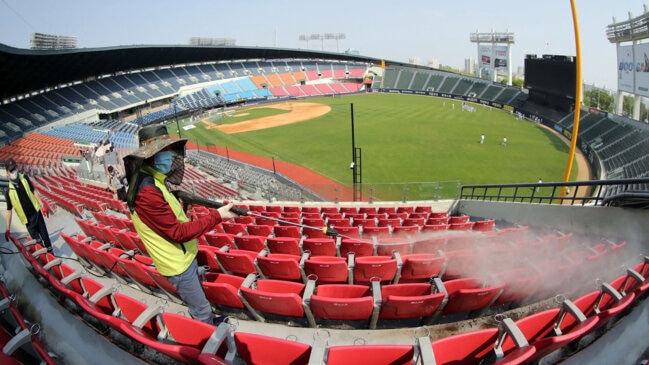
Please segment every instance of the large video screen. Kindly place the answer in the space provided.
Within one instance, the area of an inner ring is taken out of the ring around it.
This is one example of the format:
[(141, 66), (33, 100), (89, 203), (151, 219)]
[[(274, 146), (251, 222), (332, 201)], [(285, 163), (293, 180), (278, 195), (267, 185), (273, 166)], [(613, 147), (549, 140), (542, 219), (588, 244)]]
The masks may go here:
[(526, 57), (524, 64), (525, 70), (525, 76), (524, 85), (527, 89), (534, 90), (552, 95), (560, 96), (574, 99), (576, 94), (576, 64), (573, 57), (559, 56), (545, 56), (538, 58)]

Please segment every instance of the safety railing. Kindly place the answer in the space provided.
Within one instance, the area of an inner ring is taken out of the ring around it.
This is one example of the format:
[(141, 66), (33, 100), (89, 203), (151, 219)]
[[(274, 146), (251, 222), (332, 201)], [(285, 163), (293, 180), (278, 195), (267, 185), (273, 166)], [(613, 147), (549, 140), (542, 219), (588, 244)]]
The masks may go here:
[(515, 202), (578, 205), (620, 205), (645, 204), (649, 199), (649, 178), (635, 178), (633, 179), (599, 180), (568, 182), (552, 182), (505, 184), (471, 185), (460, 186), (459, 200), (477, 200), (507, 202)]

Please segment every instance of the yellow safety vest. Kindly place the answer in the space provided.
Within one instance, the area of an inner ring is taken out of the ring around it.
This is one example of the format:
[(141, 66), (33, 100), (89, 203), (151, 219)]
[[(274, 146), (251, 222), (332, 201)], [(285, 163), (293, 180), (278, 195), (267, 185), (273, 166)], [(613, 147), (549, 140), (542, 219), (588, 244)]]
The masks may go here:
[[(188, 268), (196, 256), (198, 251), (198, 241), (194, 239), (184, 243), (179, 243), (173, 242), (159, 235), (145, 224), (138, 216), (136, 212), (130, 215), (136, 230), (143, 242), (158, 271), (165, 276), (172, 276), (180, 274)], [(151, 175), (154, 179), (155, 184), (162, 192), (165, 200), (167, 201), (179, 222), (183, 223), (189, 220), (185, 214), (180, 203), (176, 198), (167, 188), (164, 183), (166, 176), (157, 171), (149, 166), (143, 166), (139, 171)]]
[[(27, 218), (24, 211), (19, 199), (18, 192), (13, 183), (9, 182), (9, 197), (11, 201), (13, 208), (22, 224), (25, 225), (27, 224)], [(18, 179), (20, 183), (23, 187), (26, 192), (36, 211), (39, 211), (41, 207), (37, 199), (31, 190), (27, 181), (22, 173), (18, 173)]]

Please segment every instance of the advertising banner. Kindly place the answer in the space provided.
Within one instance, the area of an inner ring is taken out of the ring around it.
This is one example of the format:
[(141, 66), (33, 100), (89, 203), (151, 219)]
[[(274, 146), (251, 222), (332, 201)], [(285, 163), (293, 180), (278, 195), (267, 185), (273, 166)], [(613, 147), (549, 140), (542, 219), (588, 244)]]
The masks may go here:
[(617, 52), (618, 62), (618, 90), (630, 93), (634, 93), (634, 86), (635, 68), (633, 60), (633, 47), (629, 45), (630, 46), (618, 46)]
[(497, 45), (499, 46), (494, 46), (494, 67), (498, 69), (498, 68), (502, 68), (505, 69), (508, 67), (507, 62), (507, 46), (501, 45)]
[(480, 64), (481, 68), (493, 68), (492, 57), (492, 46), (490, 45), (480, 45), (479, 48), (479, 53), (478, 57)]
[(618, 69), (618, 90), (646, 97), (649, 97), (649, 43), (621, 46), (617, 47)]
[(478, 59), (482, 68), (497, 69), (505, 69), (508, 67), (507, 56), (507, 46), (503, 45), (480, 45)]
[(644, 43), (642, 44), (637, 44), (634, 49), (635, 53), (635, 94), (637, 94), (645, 97), (649, 97), (649, 43)]

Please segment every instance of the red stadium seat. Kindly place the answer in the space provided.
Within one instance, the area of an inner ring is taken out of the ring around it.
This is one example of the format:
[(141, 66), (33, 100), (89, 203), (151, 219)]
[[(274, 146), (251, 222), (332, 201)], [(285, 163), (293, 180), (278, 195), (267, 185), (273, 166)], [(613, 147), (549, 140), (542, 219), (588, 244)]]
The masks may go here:
[(381, 287), (381, 305), (379, 319), (384, 320), (390, 320), (420, 318), (425, 319), (424, 324), (431, 324), (436, 316), (445, 304), (447, 297), (446, 293), (442, 292), (433, 293), (431, 284), (425, 283), (408, 283), (402, 284), (385, 285)]
[(303, 217), (302, 222), (302, 224), (308, 226), (312, 227), (319, 228), (326, 226), (326, 223), (324, 219), (322, 219), (318, 214), (317, 217)]
[(252, 251), (257, 253), (264, 249), (265, 249), (265, 245), (266, 237), (264, 236), (259, 236), (243, 234), (244, 235), (238, 235), (234, 236), (234, 243), (239, 250), (243, 250)]
[[(395, 251), (400, 253), (403, 256), (411, 253), (412, 243), (408, 240), (397, 238), (377, 238), (376, 243), (376, 255), (383, 255), (392, 256)], [(379, 228), (388, 228), (386, 227), (376, 227)]]
[(310, 301), (310, 308), (316, 320), (321, 319), (353, 321), (369, 321), (375, 307), (372, 295), (368, 285), (338, 284), (323, 284), (317, 286), (316, 293), (311, 296)]
[(228, 233), (233, 235), (246, 234), (247, 234), (246, 224), (241, 223), (237, 223), (228, 221), (223, 221), (221, 225), (225, 233)]
[(167, 277), (159, 273), (159, 272), (155, 267), (149, 266), (143, 266), (144, 270), (147, 274), (155, 283), (158, 288), (164, 292), (171, 301), (178, 303), (182, 302), (176, 289), (167, 278)]
[(304, 261), (304, 272), (307, 277), (314, 275), (316, 276), (318, 284), (325, 283), (347, 283), (349, 279), (349, 269), (348, 264), (345, 258), (332, 256), (317, 256), (309, 258)]
[[(273, 227), (273, 232), (275, 237), (291, 237), (299, 239), (303, 238), (302, 237), (301, 228), (297, 226), (285, 225), (279, 225)], [(321, 226), (320, 229), (325, 226)]]
[(218, 274), (208, 275), (206, 281), (202, 281), (201, 284), (208, 300), (212, 304), (218, 307), (222, 307), (222, 306), (231, 308), (244, 309), (244, 305), (239, 296), (238, 291), (244, 281), (244, 277), (220, 273)]
[(257, 259), (258, 270), (262, 277), (272, 279), (292, 281), (307, 281), (303, 271), (300, 265), (300, 256), (285, 254), (277, 254), (271, 253), (265, 256), (258, 256)]
[(266, 244), (270, 253), (275, 253), (288, 254), (300, 256), (301, 254), (300, 241), (298, 238), (288, 237), (268, 237), (266, 240)]
[(257, 270), (254, 261), (258, 253), (256, 252), (244, 250), (231, 249), (226, 245), (214, 253), (222, 271), (231, 274), (245, 277), (251, 273), (257, 273)]
[(367, 227), (363, 227), (363, 231), (361, 237), (361, 238), (366, 239), (370, 238), (375, 237), (379, 239), (386, 237), (390, 237), (391, 235), (390, 228), (386, 226), (379, 227), (377, 226), (371, 226)]
[(397, 365), (409, 365), (413, 363), (414, 351), (414, 346), (410, 345), (341, 345), (328, 347), (327, 364), (332, 365), (355, 364)]
[(475, 231), (492, 231), (494, 227), (495, 223), (495, 219), (486, 219), (488, 220), (484, 220), (476, 221), (472, 228)]
[(243, 360), (246, 364), (265, 365), (288, 364), (308, 364), (312, 349), (310, 345), (294, 341), (267, 336), (253, 333), (239, 332), (234, 332), (234, 338), (237, 349), (237, 353)]
[(215, 257), (216, 252), (220, 248), (204, 245), (198, 245), (197, 261), (198, 265), (208, 269), (207, 272), (212, 272), (214, 273), (222, 271)]
[(376, 214), (377, 212), (377, 207), (371, 206), (363, 206), (358, 208), (358, 213), (364, 214), (367, 215)]
[(425, 224), (426, 219), (422, 217), (415, 217), (409, 216), (408, 218), (404, 219), (403, 223), (402, 221), (402, 226), (417, 226), (421, 227)]
[(393, 237), (394, 236), (399, 236), (404, 237), (411, 236), (416, 234), (421, 230), (421, 226), (417, 225), (404, 225), (400, 226), (394, 226), (392, 230)]
[(364, 231), (365, 228), (371, 227), (375, 227), (376, 223), (375, 219), (371, 218), (353, 218), (352, 222), (352, 226), (362, 226)]
[(340, 213), (344, 215), (350, 214), (354, 214), (358, 213), (358, 208), (356, 207), (343, 206), (339, 208), (339, 213)]
[(498, 273), (496, 275), (497, 279), (506, 284), (503, 291), (494, 304), (495, 306), (515, 302), (531, 296), (535, 293), (535, 284), (541, 280), (539, 275), (531, 270), (520, 267)]
[(440, 250), (445, 250), (446, 246), (447, 236), (439, 235), (428, 237), (421, 239), (416, 239), (413, 243), (413, 253), (436, 253)]
[(446, 216), (436, 217), (435, 216), (431, 217), (429, 216), (425, 223), (427, 225), (437, 225), (448, 224), (450, 220), (450, 217)]
[(233, 245), (234, 241), (234, 237), (235, 235), (228, 233), (207, 232), (204, 235), (205, 240), (208, 245), (219, 248), (229, 245)]
[(375, 249), (374, 245), (371, 240), (365, 239), (361, 239), (343, 238), (340, 243), (340, 257), (346, 257), (350, 253), (354, 253), (355, 256), (373, 256)]
[(445, 231), (449, 229), (450, 225), (448, 224), (425, 224), (421, 229), (422, 232), (439, 231)]
[(446, 281), (443, 283), (449, 297), (448, 302), (441, 313), (444, 315), (476, 311), (480, 311), (490, 306), (497, 298), (503, 290), (504, 284), (485, 286), (482, 280), (475, 278), (465, 278)]
[[(516, 325), (523, 334), (531, 346), (537, 350), (527, 361), (534, 362), (555, 351), (566, 346), (591, 331), (596, 326), (599, 319), (596, 315), (587, 318), (575, 307), (575, 312), (570, 309), (571, 303), (568, 301), (562, 303), (562, 309), (552, 309), (526, 316), (516, 321)], [(504, 341), (502, 346), (506, 354), (514, 348), (513, 341), (509, 338)], [(559, 333), (550, 333), (556, 328)]]
[(432, 253), (414, 253), (416, 254), (401, 255), (402, 267), (399, 279), (399, 283), (418, 282), (429, 282), (432, 277), (441, 277), (446, 269), (446, 258), (445, 256)]
[(372, 281), (376, 280), (384, 284), (391, 283), (395, 279), (397, 272), (397, 260), (390, 256), (363, 256), (359, 257), (354, 257), (353, 276), (352, 276), (354, 284), (368, 284)]
[(306, 238), (302, 243), (302, 248), (304, 252), (310, 252), (310, 257), (319, 256), (338, 256), (338, 249), (336, 246), (336, 242), (331, 237), (325, 236), (321, 238)]
[(264, 279), (259, 279), (256, 283), (256, 289), (243, 285), (240, 289), (240, 295), (245, 299), (244, 304), (252, 313), (254, 317), (264, 319), (263, 313), (284, 317), (304, 317), (305, 313), (302, 303), (302, 297), (305, 288), (305, 284), (280, 280)]
[(320, 214), (320, 208), (313, 206), (303, 206), (301, 209), (302, 214), (309, 213), (309, 214), (314, 213)]
[(460, 215), (458, 216), (450, 216), (449, 223), (452, 224), (464, 223), (469, 222), (470, 218), (469, 216), (465, 215)]
[(602, 289), (585, 294), (574, 300), (574, 304), (579, 308), (586, 317), (594, 316), (598, 317), (598, 322), (595, 329), (605, 325), (616, 316), (631, 305), (636, 297), (634, 291), (623, 296), (618, 292), (610, 287), (608, 291), (604, 285)]
[(247, 227), (247, 231), (249, 235), (261, 236), (266, 237), (270, 236), (272, 233), (272, 229), (273, 227), (265, 225), (248, 224)]
[(328, 226), (341, 227), (351, 227), (351, 225), (350, 218), (342, 218), (344, 217), (337, 218), (333, 218), (329, 217), (327, 220), (327, 224)]
[(151, 259), (147, 256), (136, 255), (132, 258), (117, 258), (117, 265), (121, 267), (124, 271), (135, 283), (141, 290), (147, 293), (151, 293), (151, 290), (158, 288), (155, 282), (146, 272), (144, 268), (145, 262), (147, 262), (152, 265)]

